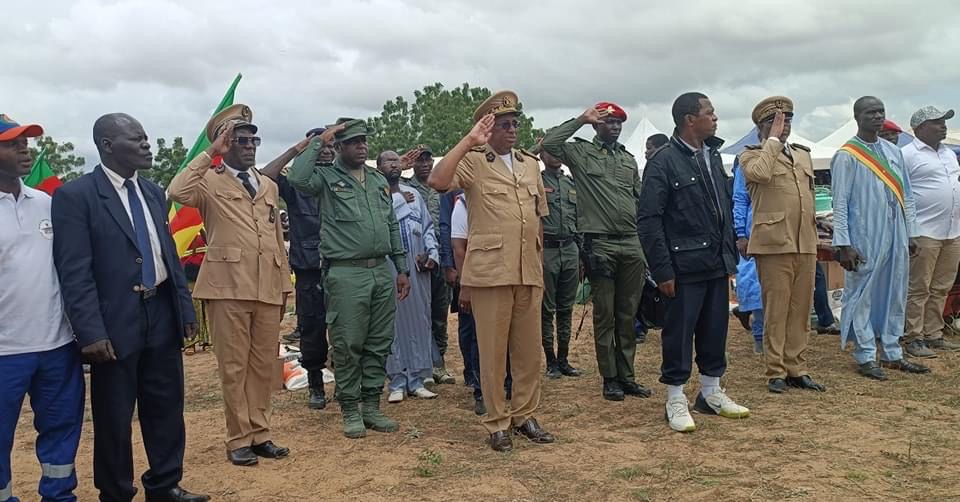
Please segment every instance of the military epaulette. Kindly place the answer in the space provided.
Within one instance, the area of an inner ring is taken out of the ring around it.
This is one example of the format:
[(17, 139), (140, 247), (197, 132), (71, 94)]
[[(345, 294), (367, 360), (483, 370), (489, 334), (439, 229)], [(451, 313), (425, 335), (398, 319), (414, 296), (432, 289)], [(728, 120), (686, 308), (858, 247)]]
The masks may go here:
[(621, 143), (620, 148), (620, 150), (629, 155), (632, 157), (635, 157), (633, 153), (626, 149), (624, 144), (623, 146)]
[(573, 139), (575, 142), (592, 143), (592, 141), (588, 140), (578, 137), (574, 137)]
[(757, 150), (762, 148), (761, 145), (746, 145), (744, 148), (747, 150)]
[(794, 143), (790, 143), (791, 147), (808, 152), (810, 152), (811, 151), (809, 147), (800, 144)]
[(536, 155), (525, 149), (520, 148), (519, 151), (523, 154), (534, 159), (538, 159), (538, 157)]
[(483, 153), (486, 149), (486, 147), (484, 146), (476, 146), (478, 147), (473, 147), (468, 151), (473, 152)]

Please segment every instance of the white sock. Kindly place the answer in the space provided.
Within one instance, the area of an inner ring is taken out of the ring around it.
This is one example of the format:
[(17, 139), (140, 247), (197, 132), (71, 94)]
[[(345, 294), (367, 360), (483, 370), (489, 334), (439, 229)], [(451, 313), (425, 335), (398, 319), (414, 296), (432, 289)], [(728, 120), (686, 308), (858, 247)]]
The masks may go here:
[(715, 393), (720, 391), (720, 377), (713, 377), (700, 374), (701, 390), (701, 394), (705, 397), (709, 396)]
[(683, 387), (683, 385), (667, 385), (667, 399), (669, 400), (675, 397), (685, 397)]

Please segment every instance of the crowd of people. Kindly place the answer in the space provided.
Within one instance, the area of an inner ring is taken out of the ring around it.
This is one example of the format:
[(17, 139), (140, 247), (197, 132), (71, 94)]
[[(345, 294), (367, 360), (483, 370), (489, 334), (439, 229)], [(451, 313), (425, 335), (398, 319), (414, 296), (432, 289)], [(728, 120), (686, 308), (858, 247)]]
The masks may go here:
[[(312, 410), (328, 406), (322, 375), (330, 359), (346, 438), (400, 429), (383, 404), (385, 384), (388, 403), (439, 396), (426, 385), (455, 383), (445, 364), (448, 314), (457, 312), (465, 383), (473, 388), (476, 412), (495, 451), (510, 451), (515, 437), (546, 445), (556, 440), (536, 419), (543, 378), (579, 377), (569, 358), (573, 305), (585, 277), (592, 290), (595, 352), (603, 399), (649, 398), (653, 391), (635, 380), (636, 324), (646, 283), (661, 300), (662, 382), (666, 388), (664, 411), (668, 427), (681, 433), (696, 430), (685, 388), (696, 365), (700, 383), (692, 409), (702, 414), (743, 420), (751, 414), (720, 386), (726, 367), (730, 276), (737, 274), (741, 321), (752, 331), (766, 364), (767, 389), (776, 394), (792, 388), (827, 391), (805, 368), (811, 310), (816, 305), (818, 332), (840, 334), (865, 377), (886, 380), (884, 369), (926, 374), (930, 369), (912, 360), (960, 348), (943, 337), (942, 309), (960, 263), (960, 165), (943, 142), (952, 112), (924, 106), (910, 120), (916, 138), (902, 150), (881, 136), (886, 114), (881, 100), (867, 95), (853, 105), (859, 132), (832, 158), (833, 252), (845, 273), (844, 304), (838, 327), (821, 296), (813, 163), (808, 148), (788, 142), (795, 105), (784, 95), (764, 99), (752, 110), (758, 141), (738, 156), (732, 179), (722, 165), (715, 107), (704, 93), (684, 93), (673, 103), (674, 134), (650, 137), (642, 177), (635, 156), (618, 141), (627, 113), (615, 103), (601, 102), (548, 131), (530, 150), (517, 146), (520, 106), (517, 94), (502, 90), (484, 101), (473, 114), (474, 127), (435, 164), (431, 147), (417, 144), (404, 153), (376, 152), (376, 169), (367, 166), (369, 128), (365, 120), (345, 118), (307, 132), (305, 138), (260, 169), (255, 168), (260, 139), (250, 106), (237, 103), (212, 117), (205, 131), (209, 145), (163, 189), (138, 174), (153, 165), (148, 136), (136, 118), (118, 113), (101, 116), (92, 127), (100, 162), (91, 172), (59, 188), (52, 198), (22, 183), (32, 165), (27, 142), (44, 131), (0, 115), (0, 275), (7, 286), (0, 293), (0, 371), (6, 375), (0, 413), (0, 501), (14, 500), (9, 456), (24, 397), (30, 395), (42, 474), (38, 491), (45, 500), (72, 500), (77, 481), (74, 464), (83, 418), (85, 386), (81, 362), (90, 364), (94, 483), (103, 501), (129, 501), (134, 497), (131, 420), (137, 409), (149, 468), (141, 477), (147, 501), (207, 501), (181, 487), (185, 438), (182, 345), (206, 320), (217, 362), (224, 404), (226, 457), (236, 466), (291, 454), (271, 439), (271, 395), (279, 382), (278, 339), (289, 293), (296, 291), (297, 331)], [(206, 249), (193, 285), (189, 285), (167, 226), (166, 198), (201, 211)], [(286, 250), (280, 212), (282, 199), (289, 215), (290, 249)], [(592, 140), (573, 137), (585, 125), (596, 131)], [(202, 300), (205, 314), (199, 317), (193, 300)]]

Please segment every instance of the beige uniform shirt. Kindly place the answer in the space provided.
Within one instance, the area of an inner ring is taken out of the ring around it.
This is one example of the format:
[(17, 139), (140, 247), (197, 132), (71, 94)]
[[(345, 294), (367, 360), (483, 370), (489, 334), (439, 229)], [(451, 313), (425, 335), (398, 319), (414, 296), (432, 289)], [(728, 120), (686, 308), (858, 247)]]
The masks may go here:
[(514, 285), (543, 287), (542, 244), (540, 239), (541, 218), (549, 213), (537, 159), (527, 151), (512, 149), (512, 173), (501, 157), (488, 145), (471, 150), (459, 163), (453, 181), (454, 188), (462, 188), (466, 196), (469, 232), (468, 247), (460, 284), (472, 287), (488, 287)]
[(783, 143), (775, 139), (766, 139), (761, 146), (748, 147), (740, 156), (740, 164), (744, 174), (753, 209), (753, 224), (748, 249), (748, 254), (786, 254), (791, 253), (816, 254), (818, 241), (815, 216), (814, 173), (809, 149), (797, 145), (788, 145), (790, 156), (786, 153)]
[(285, 294), (293, 290), (283, 238), (278, 205), (278, 189), (277, 184), (254, 169), (249, 170), (251, 177), (256, 177), (259, 185), (256, 196), (252, 198), (237, 178), (225, 169), (210, 169), (211, 158), (203, 152), (172, 180), (168, 188), (170, 198), (184, 205), (198, 208), (203, 219), (208, 247), (192, 295), (199, 299), (226, 299), (258, 301), (281, 306)]

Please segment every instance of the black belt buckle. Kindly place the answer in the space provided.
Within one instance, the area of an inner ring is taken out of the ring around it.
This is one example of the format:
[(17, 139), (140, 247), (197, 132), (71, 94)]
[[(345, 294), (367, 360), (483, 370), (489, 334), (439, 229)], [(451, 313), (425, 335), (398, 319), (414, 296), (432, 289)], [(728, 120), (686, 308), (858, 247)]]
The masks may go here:
[(147, 300), (152, 298), (157, 295), (157, 288), (147, 288), (142, 285), (137, 285), (132, 289), (138, 293), (142, 300)]

